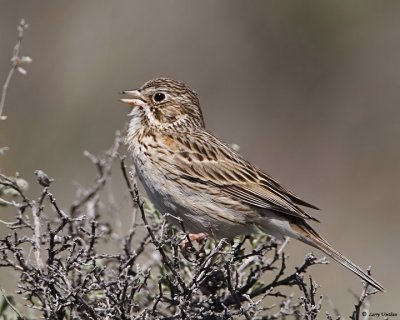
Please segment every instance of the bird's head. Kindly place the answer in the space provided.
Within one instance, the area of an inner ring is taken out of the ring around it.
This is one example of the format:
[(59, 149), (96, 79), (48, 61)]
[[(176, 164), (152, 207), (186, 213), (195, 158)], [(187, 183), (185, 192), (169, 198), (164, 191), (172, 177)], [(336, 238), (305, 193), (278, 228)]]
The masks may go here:
[(166, 129), (178, 131), (204, 127), (204, 122), (197, 95), (194, 91), (184, 84), (178, 81), (165, 78), (158, 78), (147, 82), (138, 89), (121, 91), (121, 93), (129, 97), (119, 100), (133, 107), (131, 115), (135, 118), (141, 118), (142, 125), (146, 125), (154, 129)]

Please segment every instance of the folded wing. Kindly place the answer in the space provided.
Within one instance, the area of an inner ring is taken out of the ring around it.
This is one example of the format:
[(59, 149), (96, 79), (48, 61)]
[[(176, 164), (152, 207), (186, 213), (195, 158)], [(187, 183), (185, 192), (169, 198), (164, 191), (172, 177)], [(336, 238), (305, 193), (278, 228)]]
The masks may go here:
[(173, 163), (179, 163), (174, 169), (178, 170), (180, 178), (188, 180), (214, 188), (242, 202), (255, 207), (293, 216), (307, 220), (319, 221), (303, 211), (299, 205), (315, 209), (319, 209), (318, 208), (300, 199), (294, 194), (281, 186), (280, 183), (245, 160), (237, 153), (210, 133), (203, 131), (193, 133), (189, 136), (179, 136), (171, 137), (170, 141), (174, 141)]

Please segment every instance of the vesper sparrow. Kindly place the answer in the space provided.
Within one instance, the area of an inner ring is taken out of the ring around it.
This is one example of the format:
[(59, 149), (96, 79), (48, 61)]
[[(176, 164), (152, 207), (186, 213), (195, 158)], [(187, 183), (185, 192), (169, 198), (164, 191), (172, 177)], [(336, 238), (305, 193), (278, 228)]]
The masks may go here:
[(165, 78), (158, 78), (147, 82), (140, 89), (123, 91), (129, 98), (120, 100), (133, 107), (126, 141), (132, 154), (137, 173), (150, 199), (161, 213), (169, 213), (182, 219), (185, 226), (190, 233), (208, 235), (218, 238), (231, 238), (237, 235), (254, 233), (258, 229), (279, 239), (287, 236), (299, 240), (320, 250), (356, 274), (368, 283), (379, 290), (384, 291), (383, 287), (359, 267), (337, 251), (309, 225), (307, 221), (319, 221), (302, 210), (300, 206), (317, 209), (280, 185), (277, 181), (257, 167), (249, 162), (214, 135), (206, 130), (197, 94), (183, 83)]

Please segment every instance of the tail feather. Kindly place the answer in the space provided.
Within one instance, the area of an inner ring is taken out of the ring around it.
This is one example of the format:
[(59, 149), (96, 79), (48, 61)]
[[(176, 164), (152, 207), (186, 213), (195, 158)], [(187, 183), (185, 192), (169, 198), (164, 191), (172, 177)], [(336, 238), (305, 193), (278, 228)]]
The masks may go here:
[(375, 288), (382, 292), (385, 291), (384, 287), (364, 271), (359, 267), (332, 247), (326, 240), (319, 236), (317, 232), (313, 230), (310, 226), (306, 225), (301, 226), (296, 225), (301, 228), (303, 235), (300, 236), (300, 240), (320, 250), (339, 263), (357, 275), (362, 279)]

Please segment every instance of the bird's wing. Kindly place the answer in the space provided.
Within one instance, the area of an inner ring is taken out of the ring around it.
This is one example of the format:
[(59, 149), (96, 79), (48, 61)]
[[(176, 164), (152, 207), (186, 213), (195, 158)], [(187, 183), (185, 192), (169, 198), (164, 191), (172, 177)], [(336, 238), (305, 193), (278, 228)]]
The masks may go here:
[(300, 199), (295, 195), (281, 186), (277, 181), (244, 159), (237, 153), (209, 132), (199, 130), (188, 135), (179, 135), (167, 137), (169, 147), (173, 147), (174, 152), (170, 153), (175, 158), (169, 163), (175, 163), (175, 169), (180, 178), (205, 185), (209, 185), (212, 188), (217, 188), (225, 194), (235, 198), (244, 203), (257, 207), (293, 216), (304, 219), (318, 220), (305, 213), (298, 205), (309, 207), (314, 209), (318, 208)]

